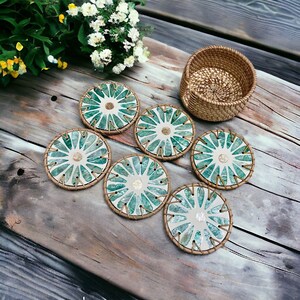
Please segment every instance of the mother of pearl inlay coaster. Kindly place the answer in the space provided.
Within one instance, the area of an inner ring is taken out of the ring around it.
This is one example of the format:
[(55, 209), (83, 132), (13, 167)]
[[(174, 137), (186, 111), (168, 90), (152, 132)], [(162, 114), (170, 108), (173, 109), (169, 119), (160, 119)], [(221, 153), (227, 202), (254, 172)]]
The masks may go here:
[(74, 129), (65, 132), (55, 137), (50, 143), (46, 150), (44, 158), (44, 163), (48, 176), (54, 183), (63, 188), (70, 190), (78, 190), (87, 188), (100, 181), (108, 169), (110, 164), (111, 157), (110, 148), (105, 139), (99, 134), (87, 129)]
[(92, 129), (104, 134), (117, 134), (122, 132), (131, 126), (138, 116), (139, 110), (139, 101), (137, 95), (125, 85), (115, 82), (103, 82), (98, 86), (90, 89), (82, 96), (80, 103), (80, 115), (84, 124)]
[(166, 230), (168, 235), (175, 244), (181, 249), (189, 253), (196, 254), (208, 254), (223, 246), (228, 239), (232, 228), (232, 213), (225, 198), (220, 194), (205, 185), (199, 183), (197, 184), (185, 185), (179, 188), (171, 195), (166, 204), (164, 210), (164, 221)]
[(122, 216), (132, 219), (139, 219), (148, 217), (158, 212), (163, 206), (170, 192), (170, 184), (167, 172), (162, 163), (153, 158), (146, 155), (131, 155), (123, 158), (113, 164), (106, 176), (104, 182), (104, 192), (106, 201), (112, 210)]
[(195, 132), (194, 124), (189, 115), (180, 108), (175, 106), (165, 104), (163, 105), (156, 105), (145, 110), (139, 117), (135, 126), (135, 137), (139, 146), (144, 152), (161, 160), (170, 160), (178, 158), (188, 151), (192, 144), (194, 138)]
[(255, 162), (253, 152), (248, 142), (241, 136), (229, 130), (212, 130), (205, 133), (197, 139), (193, 145), (191, 153), (191, 162), (196, 175), (204, 182), (213, 187), (220, 189), (232, 189), (236, 188), (249, 180), (253, 172)]

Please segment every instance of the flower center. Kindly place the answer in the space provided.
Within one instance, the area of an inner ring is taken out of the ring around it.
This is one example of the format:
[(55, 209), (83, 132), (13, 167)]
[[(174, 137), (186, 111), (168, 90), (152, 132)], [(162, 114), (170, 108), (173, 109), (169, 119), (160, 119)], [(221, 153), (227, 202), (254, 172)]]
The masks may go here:
[(82, 154), (78, 152), (76, 152), (75, 154), (74, 152), (73, 159), (74, 161), (78, 162), (82, 160)]
[(137, 179), (133, 181), (132, 186), (134, 189), (135, 190), (141, 190), (143, 185), (142, 181), (139, 179)]
[(196, 215), (196, 220), (199, 222), (205, 222), (206, 221), (206, 217), (204, 213), (205, 212), (200, 211), (202, 212), (197, 212)]
[(169, 127), (163, 127), (161, 131), (164, 135), (169, 135), (171, 131)]
[(105, 108), (108, 110), (110, 110), (114, 108), (114, 104), (112, 102), (108, 102), (107, 104), (106, 102)]
[(220, 154), (218, 157), (219, 162), (224, 163), (228, 162), (228, 156), (225, 154)]

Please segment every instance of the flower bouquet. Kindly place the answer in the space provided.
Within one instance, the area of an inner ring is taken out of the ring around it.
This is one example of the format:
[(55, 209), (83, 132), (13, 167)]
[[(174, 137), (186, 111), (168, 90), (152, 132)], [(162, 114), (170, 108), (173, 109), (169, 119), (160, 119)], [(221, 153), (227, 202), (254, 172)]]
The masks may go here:
[(0, 85), (5, 86), (13, 79), (29, 71), (34, 75), (53, 67), (64, 69), (68, 66), (67, 62), (74, 53), (73, 49), (78, 49), (77, 54), (84, 55), (91, 60), (95, 69), (102, 72), (112, 72), (119, 75), (125, 68), (131, 68), (135, 62), (146, 62), (150, 53), (141, 40), (149, 31), (149, 27), (140, 25), (139, 14), (135, 8), (136, 4), (144, 4), (143, 1), (107, 0), (89, 0), (81, 1), (81, 5), (73, 3), (68, 0), (0, 0)]

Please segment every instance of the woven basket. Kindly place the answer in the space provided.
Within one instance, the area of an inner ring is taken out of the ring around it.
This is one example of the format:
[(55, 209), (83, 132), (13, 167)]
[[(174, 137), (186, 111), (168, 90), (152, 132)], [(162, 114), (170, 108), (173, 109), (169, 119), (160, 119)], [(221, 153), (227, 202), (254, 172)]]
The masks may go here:
[(230, 119), (237, 115), (244, 107), (255, 89), (256, 83), (256, 75), (255, 70), (252, 64), (244, 55), (233, 49), (221, 46), (210, 46), (196, 51), (189, 59), (186, 65), (182, 76), (180, 90), (180, 96), (184, 105), (190, 113), (199, 118), (209, 121), (222, 121)]

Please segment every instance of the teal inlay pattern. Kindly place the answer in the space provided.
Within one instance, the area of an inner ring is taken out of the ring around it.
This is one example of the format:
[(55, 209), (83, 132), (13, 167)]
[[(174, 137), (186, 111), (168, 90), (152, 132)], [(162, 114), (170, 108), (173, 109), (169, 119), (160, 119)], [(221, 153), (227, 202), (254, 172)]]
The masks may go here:
[(104, 182), (104, 193), (108, 204), (115, 212), (123, 216), (133, 219), (138, 219), (148, 217), (152, 215), (161, 209), (168, 197), (170, 189), (170, 185), (167, 172), (163, 165), (155, 159), (145, 155), (133, 155), (122, 158), (114, 164), (106, 176)]
[(134, 92), (122, 84), (113, 82), (105, 82), (96, 87), (90, 89), (85, 93), (80, 102), (80, 114), (83, 122), (89, 127), (102, 133), (109, 134), (116, 134), (122, 132), (132, 125), (138, 116), (139, 108), (139, 102), (137, 97)]
[(95, 184), (102, 178), (109, 167), (111, 154), (109, 147), (105, 140), (101, 135), (86, 129), (73, 129), (75, 130), (70, 130), (54, 138), (49, 145), (45, 153), (44, 162), (47, 174), (52, 181), (63, 188), (73, 190), (83, 189)]
[(195, 132), (193, 121), (181, 108), (169, 105), (158, 105), (145, 110), (136, 122), (135, 129), (136, 139), (139, 146), (143, 151), (150, 155), (163, 160), (170, 160), (182, 156), (191, 146)]
[(214, 130), (205, 133), (194, 142), (191, 154), (191, 161), (194, 169), (198, 177), (206, 183), (214, 187), (221, 189), (232, 189), (237, 187), (246, 182), (252, 176), (254, 165), (254, 156), (251, 148), (244, 138), (229, 130)]
[(164, 211), (164, 220), (166, 229), (169, 236), (178, 247), (187, 252), (195, 254), (207, 254), (216, 250), (220, 247), (228, 240), (232, 225), (232, 214), (225, 199), (219, 194), (210, 188), (200, 184), (193, 184), (180, 187), (171, 195), (166, 204)]

